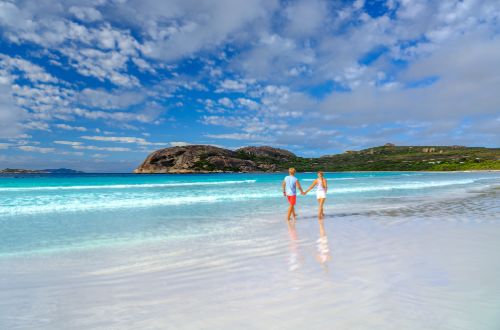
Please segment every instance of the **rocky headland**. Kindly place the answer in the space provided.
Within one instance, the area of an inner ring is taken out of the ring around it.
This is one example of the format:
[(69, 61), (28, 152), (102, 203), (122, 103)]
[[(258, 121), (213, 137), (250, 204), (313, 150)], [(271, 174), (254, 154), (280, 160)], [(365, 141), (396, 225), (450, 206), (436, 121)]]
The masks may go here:
[(253, 146), (232, 150), (206, 145), (194, 145), (165, 148), (152, 152), (137, 169), (133, 173), (212, 173), (235, 172), (277, 172), (284, 171), (289, 167), (293, 166), (299, 171), (314, 171), (318, 170), (331, 171), (442, 171), (465, 170), (500, 170), (500, 148), (467, 147), (463, 146), (397, 146), (389, 143), (383, 146), (354, 151), (350, 150), (340, 154), (311, 158), (300, 157), (289, 151), (283, 149), (266, 146)]
[(234, 150), (225, 149), (213, 146), (203, 145), (192, 145), (188, 146), (184, 146), (161, 149), (150, 154), (146, 159), (134, 172), (137, 173), (200, 173), (223, 172), (273, 172), (281, 169), (278, 164), (297, 158), (297, 156), (290, 152), (282, 149), (269, 147), (247, 147)]

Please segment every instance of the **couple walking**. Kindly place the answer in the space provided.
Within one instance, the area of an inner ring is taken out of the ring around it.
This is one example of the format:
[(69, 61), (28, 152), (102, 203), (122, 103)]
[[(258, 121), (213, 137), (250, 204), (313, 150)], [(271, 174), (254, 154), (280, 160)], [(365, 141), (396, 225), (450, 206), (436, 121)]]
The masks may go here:
[(323, 207), (326, 198), (327, 186), (327, 180), (325, 179), (322, 171), (317, 172), (318, 177), (314, 180), (310, 187), (304, 192), (298, 180), (295, 176), (296, 170), (293, 168), (289, 168), (289, 175), (285, 177), (282, 183), (283, 193), (287, 198), (290, 205), (289, 206), (287, 216), (287, 220), (290, 221), (292, 216), (296, 221), (296, 214), (294, 209), (296, 202), (296, 191), (298, 187), (302, 195), (306, 195), (310, 190), (317, 186), (316, 195), (319, 204), (318, 217), (320, 219), (324, 218)]

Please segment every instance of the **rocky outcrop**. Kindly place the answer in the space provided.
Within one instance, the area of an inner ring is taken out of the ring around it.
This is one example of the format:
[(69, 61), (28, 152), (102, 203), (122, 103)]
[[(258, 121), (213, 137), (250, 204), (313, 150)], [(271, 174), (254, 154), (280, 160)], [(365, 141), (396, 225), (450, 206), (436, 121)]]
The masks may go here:
[(199, 173), (222, 172), (272, 172), (278, 170), (277, 166), (273, 161), (280, 162), (296, 156), (285, 150), (268, 147), (252, 147), (242, 148), (235, 151), (206, 145), (191, 145), (187, 146), (160, 149), (150, 154), (146, 159), (134, 172), (137, 173)]
[(251, 157), (266, 159), (272, 159), (278, 161), (289, 161), (297, 156), (291, 152), (283, 149), (266, 146), (254, 147), (256, 146), (248, 146), (250, 147), (245, 147), (237, 149), (236, 152)]

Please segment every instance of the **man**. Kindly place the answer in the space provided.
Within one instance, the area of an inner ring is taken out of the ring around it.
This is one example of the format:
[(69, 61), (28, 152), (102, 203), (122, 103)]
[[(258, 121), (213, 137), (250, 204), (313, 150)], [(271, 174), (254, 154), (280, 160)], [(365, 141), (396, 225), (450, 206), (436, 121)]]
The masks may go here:
[(287, 216), (287, 220), (290, 221), (292, 214), (295, 221), (296, 219), (296, 215), (294, 207), (296, 203), (296, 192), (297, 186), (302, 194), (305, 194), (298, 180), (295, 176), (296, 170), (293, 168), (289, 168), (289, 175), (285, 177), (282, 183), (283, 193), (287, 198), (290, 205), (289, 206)]

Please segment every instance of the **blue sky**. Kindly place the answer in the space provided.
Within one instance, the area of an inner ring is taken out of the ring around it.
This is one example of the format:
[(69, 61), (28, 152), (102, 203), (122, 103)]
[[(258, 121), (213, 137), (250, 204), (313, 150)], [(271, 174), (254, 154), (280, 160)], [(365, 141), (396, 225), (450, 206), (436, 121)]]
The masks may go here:
[(154, 149), (187, 144), (211, 144), (231, 148), (249, 145), (268, 145), (285, 148), (303, 156), (316, 156), (375, 146), (390, 142), (400, 145), (461, 145), (498, 147), (500, 140), (500, 3), (496, 1), (429, 1), (415, 0), (363, 1), (185, 0), (181, 1), (127, 0), (0, 0), (0, 167), (43, 168), (68, 167), (87, 171), (110, 172), (131, 171)]

